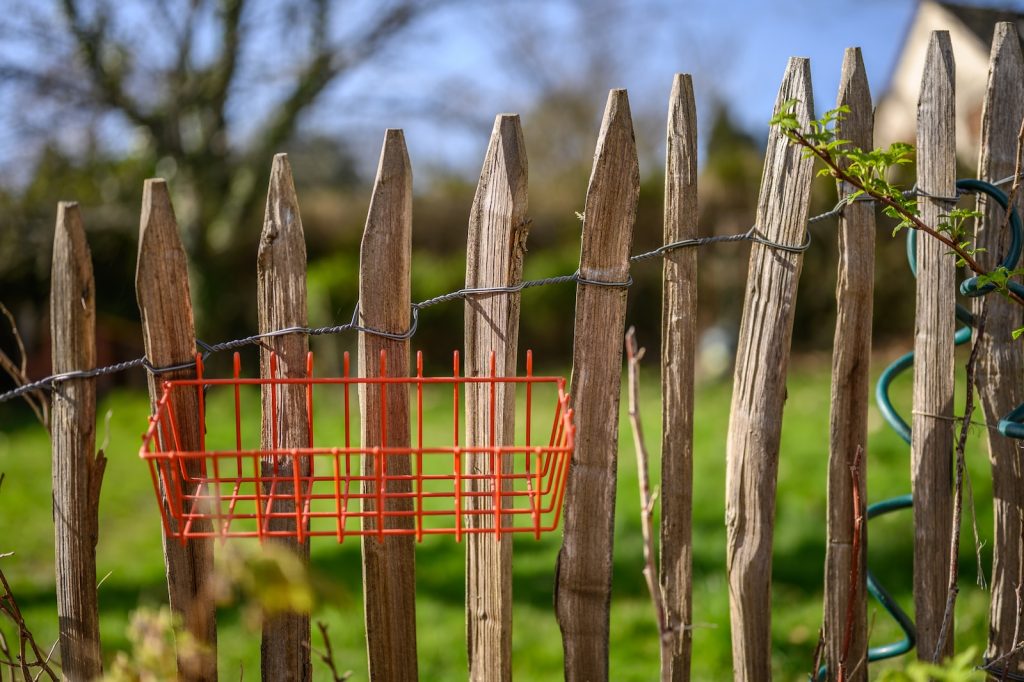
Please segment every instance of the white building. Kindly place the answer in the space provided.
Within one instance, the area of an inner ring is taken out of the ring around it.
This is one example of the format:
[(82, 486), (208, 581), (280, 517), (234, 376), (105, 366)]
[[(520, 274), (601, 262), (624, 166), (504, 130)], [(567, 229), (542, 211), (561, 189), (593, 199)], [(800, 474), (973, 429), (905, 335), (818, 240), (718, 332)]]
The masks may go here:
[(1018, 33), (1024, 34), (1024, 14), (1008, 9), (971, 6), (933, 0), (921, 0), (907, 31), (902, 50), (897, 59), (886, 89), (878, 103), (875, 120), (875, 146), (884, 146), (896, 141), (914, 143), (916, 135), (917, 103), (926, 53), (932, 30), (949, 30), (956, 66), (956, 131), (958, 160), (965, 166), (974, 167), (978, 160), (982, 104), (986, 87), (991, 40), (996, 22), (1011, 21), (1018, 27)]

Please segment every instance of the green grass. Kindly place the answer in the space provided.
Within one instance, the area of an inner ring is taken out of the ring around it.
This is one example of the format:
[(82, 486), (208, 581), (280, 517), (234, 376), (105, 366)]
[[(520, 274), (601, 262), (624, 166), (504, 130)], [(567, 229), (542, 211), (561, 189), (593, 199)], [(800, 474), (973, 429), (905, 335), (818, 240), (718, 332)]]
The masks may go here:
[[(780, 463), (773, 574), (773, 663), (778, 680), (806, 679), (820, 621), (825, 534), (829, 379), (827, 362), (797, 362), (790, 372)], [(130, 613), (141, 605), (158, 605), (166, 600), (157, 507), (147, 470), (135, 455), (149, 407), (141, 393), (118, 391), (101, 399), (99, 439), (103, 438), (102, 414), (111, 411), (107, 468), (101, 503), (97, 575), (110, 575), (100, 588), (101, 630), (106, 656), (127, 647), (125, 629)], [(42, 429), (10, 411), (21, 423), (0, 430), (0, 470), (8, 475), (0, 494), (0, 552), (15, 551), (2, 565), (31, 626), (46, 646), (56, 638), (49, 442)], [(725, 443), (731, 385), (727, 382), (699, 386), (696, 407), (694, 517), (694, 680), (727, 679), (731, 670), (725, 554), (724, 503)], [(657, 628), (643, 579), (636, 465), (623, 401), (615, 533), (614, 582), (611, 621), (611, 679), (624, 681), (656, 679), (658, 664)], [(466, 669), (463, 614), (465, 549), (448, 537), (427, 538), (417, 549), (417, 612), (421, 679), (459, 679)], [(551, 600), (559, 532), (538, 541), (524, 537), (514, 538), (514, 672), (517, 679), (561, 679), (561, 645)], [(366, 679), (358, 540), (317, 539), (311, 544), (314, 570), (337, 585), (340, 594), (318, 608), (313, 617), (328, 622), (338, 661), (358, 679)], [(909, 512), (873, 521), (870, 530), (869, 564), (905, 607), (910, 608), (912, 536)], [(869, 502), (909, 492), (909, 450), (883, 423), (872, 405), (868, 459)], [(226, 609), (219, 614), (220, 670), (225, 679), (237, 679), (242, 665), (245, 679), (258, 679), (259, 635), (247, 628), (238, 610)], [(962, 588), (956, 621), (958, 649), (985, 641), (987, 595), (975, 587), (973, 549), (967, 529), (961, 561)], [(974, 434), (968, 454), (988, 570), (991, 541), (991, 478), (981, 435)], [(660, 440), (657, 373), (649, 371), (641, 388), (644, 423), (655, 460)], [(210, 438), (231, 438), (229, 406), (213, 399), (209, 418)], [(873, 605), (873, 644), (898, 638), (897, 628)], [(450, 418), (428, 414), (428, 437), (450, 438)], [(909, 415), (909, 376), (895, 387), (900, 410)], [(318, 430), (337, 427), (327, 409), (317, 410)], [(316, 666), (316, 679), (327, 679), (325, 671)]]

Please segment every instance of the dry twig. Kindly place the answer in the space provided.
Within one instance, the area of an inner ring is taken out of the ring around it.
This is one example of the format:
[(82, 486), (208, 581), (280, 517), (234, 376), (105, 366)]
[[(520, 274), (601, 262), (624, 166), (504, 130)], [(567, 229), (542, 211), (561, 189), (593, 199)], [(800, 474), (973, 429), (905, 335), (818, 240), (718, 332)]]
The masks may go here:
[[(23, 341), (17, 327), (14, 315), (0, 302), (0, 313), (7, 319), (18, 350), (20, 361), (16, 362), (0, 348), (0, 367), (11, 379), (18, 388), (30, 382), (27, 373), (27, 355)], [(49, 401), (47, 395), (40, 389), (23, 394), (23, 397), (42, 425), (49, 431)]]
[[(18, 652), (13, 653), (4, 634), (0, 631), (0, 665), (11, 669), (11, 681), (15, 679), (14, 674), (20, 670), (24, 682), (35, 682), (45, 674), (51, 680), (60, 680), (59, 676), (50, 665), (50, 660), (56, 645), (44, 656), (37, 644), (34, 636), (25, 621), (5, 575), (0, 568), (0, 614), (15, 625), (18, 635)], [(12, 556), (13, 552), (0, 553), (0, 560)], [(5, 473), (0, 472), (0, 489), (6, 477)], [(0, 680), (4, 679), (0, 668)]]
[(43, 674), (55, 682), (61, 678), (50, 665), (50, 653), (44, 654), (37, 644), (34, 636), (26, 623), (13, 594), (5, 574), (0, 569), (0, 613), (13, 623), (17, 629), (18, 637), (18, 650), (16, 654), (12, 653), (5, 638), (0, 637), (0, 663), (16, 671), (20, 671), (25, 682), (38, 680)]
[(651, 494), (648, 467), (649, 459), (643, 435), (639, 409), (639, 363), (644, 354), (644, 349), (638, 349), (635, 336), (635, 330), (631, 327), (627, 332), (625, 339), (629, 382), (629, 404), (628, 409), (638, 466), (641, 507), (641, 526), (643, 542), (644, 567), (643, 572), (652, 600), (656, 615), (660, 638), (660, 642), (662, 679), (667, 679), (669, 672), (664, 664), (671, 656), (671, 634), (661, 588), (658, 583), (652, 527), (652, 520), (657, 491)]
[(336, 664), (331, 643), (327, 633), (328, 627), (324, 621), (317, 621), (317, 625), (324, 641), (325, 650), (322, 652), (311, 648), (314, 653), (327, 665), (333, 682), (344, 682), (352, 677), (352, 671), (347, 671), (339, 674)]

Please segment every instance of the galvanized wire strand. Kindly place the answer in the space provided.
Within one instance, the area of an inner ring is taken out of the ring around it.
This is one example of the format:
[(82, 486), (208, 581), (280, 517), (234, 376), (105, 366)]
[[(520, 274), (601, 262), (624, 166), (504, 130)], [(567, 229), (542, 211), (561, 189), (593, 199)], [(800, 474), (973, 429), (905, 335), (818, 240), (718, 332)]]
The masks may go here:
[[(197, 339), (197, 347), (202, 350), (204, 358), (212, 354), (251, 345), (260, 345), (263, 340), (291, 334), (302, 334), (310, 336), (332, 335), (350, 331), (357, 331), (395, 340), (410, 339), (417, 332), (420, 310), (443, 303), (480, 296), (520, 292), (526, 289), (556, 284), (573, 283), (614, 288), (627, 288), (634, 283), (631, 275), (623, 281), (607, 281), (585, 278), (577, 271), (573, 274), (523, 281), (510, 286), (465, 288), (443, 294), (412, 304), (410, 327), (403, 332), (392, 332), (359, 325), (359, 305), (357, 301), (350, 323), (318, 327), (293, 326), (209, 345)], [(92, 378), (142, 367), (154, 375), (195, 368), (195, 361), (160, 367), (153, 366), (145, 357), (87, 370), (81, 370), (55, 374), (17, 387), (0, 395), (0, 403), (35, 391), (54, 390), (57, 385), (70, 380)], [(700, 247), (718, 243), (739, 242), (751, 242), (789, 253), (803, 253), (811, 247), (811, 232), (805, 228), (803, 242), (797, 245), (783, 243), (764, 238), (757, 225), (753, 225), (743, 233), (683, 239), (631, 256), (629, 262), (639, 262), (663, 256), (678, 249)], [(848, 203), (877, 201), (866, 194), (852, 200), (845, 198), (839, 200), (830, 210), (808, 218), (807, 226), (841, 215)], [(915, 186), (902, 193), (906, 196), (922, 196), (938, 200), (955, 201), (952, 197), (934, 196)], [(1014, 175), (989, 183), (998, 186), (1014, 181)], [(957, 190), (957, 198), (965, 192)]]
[[(350, 331), (358, 331), (396, 340), (410, 339), (417, 331), (420, 310), (443, 303), (480, 296), (520, 292), (526, 289), (556, 284), (573, 283), (614, 288), (627, 288), (634, 283), (630, 275), (623, 281), (606, 281), (583, 277), (579, 271), (573, 274), (523, 281), (511, 286), (464, 288), (411, 304), (411, 325), (405, 332), (394, 332), (368, 327), (358, 323), (359, 305), (357, 301), (350, 323), (319, 327), (292, 326), (209, 345), (197, 339), (197, 347), (202, 348), (204, 358), (212, 354), (252, 345), (260, 345), (263, 340), (291, 334), (302, 334), (310, 336), (332, 335)], [(53, 390), (57, 385), (70, 380), (91, 378), (116, 373), (141, 366), (152, 374), (157, 375), (196, 367), (195, 361), (160, 367), (153, 366), (147, 358), (143, 357), (99, 368), (67, 372), (48, 376), (0, 394), (0, 403), (38, 390)], [(803, 245), (793, 246), (767, 240), (758, 234), (755, 226), (746, 232), (735, 235), (708, 237), (671, 243), (649, 252), (630, 257), (633, 262), (653, 258), (676, 249), (730, 241), (753, 241), (786, 251), (805, 251), (810, 245), (809, 233)]]

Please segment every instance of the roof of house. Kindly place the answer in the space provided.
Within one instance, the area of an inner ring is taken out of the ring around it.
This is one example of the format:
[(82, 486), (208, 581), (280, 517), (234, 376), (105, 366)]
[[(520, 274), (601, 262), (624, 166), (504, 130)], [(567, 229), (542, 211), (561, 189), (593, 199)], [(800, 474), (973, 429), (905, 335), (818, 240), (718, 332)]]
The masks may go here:
[(995, 25), (999, 22), (1012, 22), (1017, 26), (1018, 34), (1024, 35), (1024, 12), (1016, 11), (1010, 8), (985, 7), (940, 1), (938, 4), (955, 16), (985, 45), (991, 45)]

